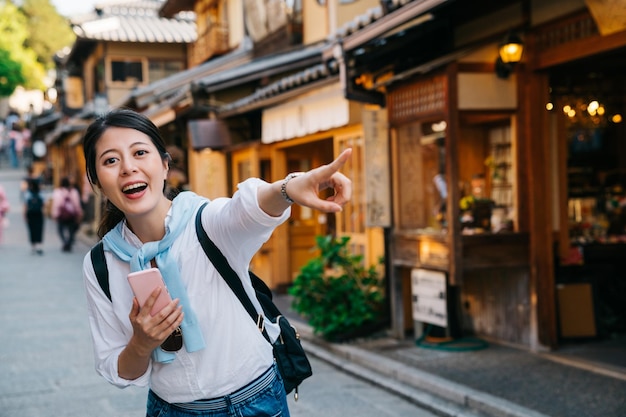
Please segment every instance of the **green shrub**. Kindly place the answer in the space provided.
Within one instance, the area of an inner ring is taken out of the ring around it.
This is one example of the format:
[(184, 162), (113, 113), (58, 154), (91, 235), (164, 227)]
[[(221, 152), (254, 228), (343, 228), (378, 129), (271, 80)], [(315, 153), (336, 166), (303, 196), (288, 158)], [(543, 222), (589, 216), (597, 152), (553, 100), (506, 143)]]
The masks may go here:
[(385, 307), (384, 281), (379, 272), (383, 263), (381, 258), (377, 264), (365, 269), (362, 256), (350, 254), (347, 247), (350, 237), (334, 238), (330, 236), (316, 236), (317, 246), (320, 251), (320, 256), (312, 259), (302, 267), (288, 293), (294, 296), (292, 307), (307, 319), (314, 331), (329, 340), (340, 341), (363, 335), (379, 328), (381, 323), (385, 321)]

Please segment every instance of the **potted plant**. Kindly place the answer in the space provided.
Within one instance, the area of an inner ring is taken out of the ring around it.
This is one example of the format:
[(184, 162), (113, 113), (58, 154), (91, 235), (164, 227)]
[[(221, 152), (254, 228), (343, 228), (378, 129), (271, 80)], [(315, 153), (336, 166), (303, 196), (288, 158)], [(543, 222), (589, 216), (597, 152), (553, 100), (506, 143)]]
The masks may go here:
[(321, 255), (312, 259), (303, 266), (288, 291), (294, 298), (291, 306), (307, 319), (315, 333), (331, 341), (343, 341), (368, 335), (382, 328), (386, 323), (385, 296), (384, 280), (380, 272), (383, 262), (381, 258), (376, 266), (364, 267), (362, 256), (351, 254), (347, 247), (350, 237), (316, 236), (316, 243)]

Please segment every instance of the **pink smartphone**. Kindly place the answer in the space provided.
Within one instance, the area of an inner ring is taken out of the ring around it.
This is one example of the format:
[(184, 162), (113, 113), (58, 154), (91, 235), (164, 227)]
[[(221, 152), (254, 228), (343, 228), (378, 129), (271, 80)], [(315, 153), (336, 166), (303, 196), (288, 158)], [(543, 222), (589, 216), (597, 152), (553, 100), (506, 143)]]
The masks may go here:
[(159, 269), (155, 268), (150, 268), (150, 269), (133, 272), (128, 275), (128, 281), (140, 305), (142, 307), (154, 289), (160, 286), (163, 288), (156, 301), (151, 311), (152, 317), (156, 314), (170, 302), (172, 301), (171, 297), (168, 292)]

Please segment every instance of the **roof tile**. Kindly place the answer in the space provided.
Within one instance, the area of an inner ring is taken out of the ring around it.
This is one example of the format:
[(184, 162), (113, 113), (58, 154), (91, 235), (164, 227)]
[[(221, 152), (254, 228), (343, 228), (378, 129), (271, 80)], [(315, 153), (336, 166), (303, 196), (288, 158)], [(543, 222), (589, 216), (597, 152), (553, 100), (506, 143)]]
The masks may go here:
[(97, 4), (93, 13), (81, 16), (73, 21), (74, 31), (79, 39), (122, 42), (157, 43), (192, 43), (197, 39), (196, 26), (194, 20), (181, 18), (171, 19), (159, 17), (158, 12), (164, 2), (163, 0), (137, 0), (135, 1), (121, 1)]

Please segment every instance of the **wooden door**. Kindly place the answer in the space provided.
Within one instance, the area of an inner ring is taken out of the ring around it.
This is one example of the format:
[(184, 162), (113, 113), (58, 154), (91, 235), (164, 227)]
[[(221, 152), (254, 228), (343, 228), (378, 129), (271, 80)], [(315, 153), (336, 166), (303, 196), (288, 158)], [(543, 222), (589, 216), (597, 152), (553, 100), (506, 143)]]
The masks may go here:
[[(232, 155), (232, 169), (231, 171), (233, 192), (236, 191), (237, 184), (251, 177), (255, 177), (270, 181), (270, 167), (269, 156), (264, 153), (265, 149), (255, 146), (248, 148), (234, 151)], [(272, 271), (271, 256), (274, 251), (275, 243), (274, 239), (270, 238), (260, 249), (251, 261), (250, 269), (263, 279), (270, 288), (274, 288), (278, 285), (278, 281)]]
[[(313, 257), (317, 255), (316, 249), (316, 235), (324, 235), (332, 231), (334, 223), (334, 215), (321, 212), (294, 204), (292, 208), (292, 213), (288, 223), (289, 259), (289, 269), (292, 279), (297, 275), (302, 267)], [(304, 172), (323, 164), (329, 163), (333, 159), (332, 140), (322, 140), (314, 143), (294, 147), (287, 150), (287, 172)]]

